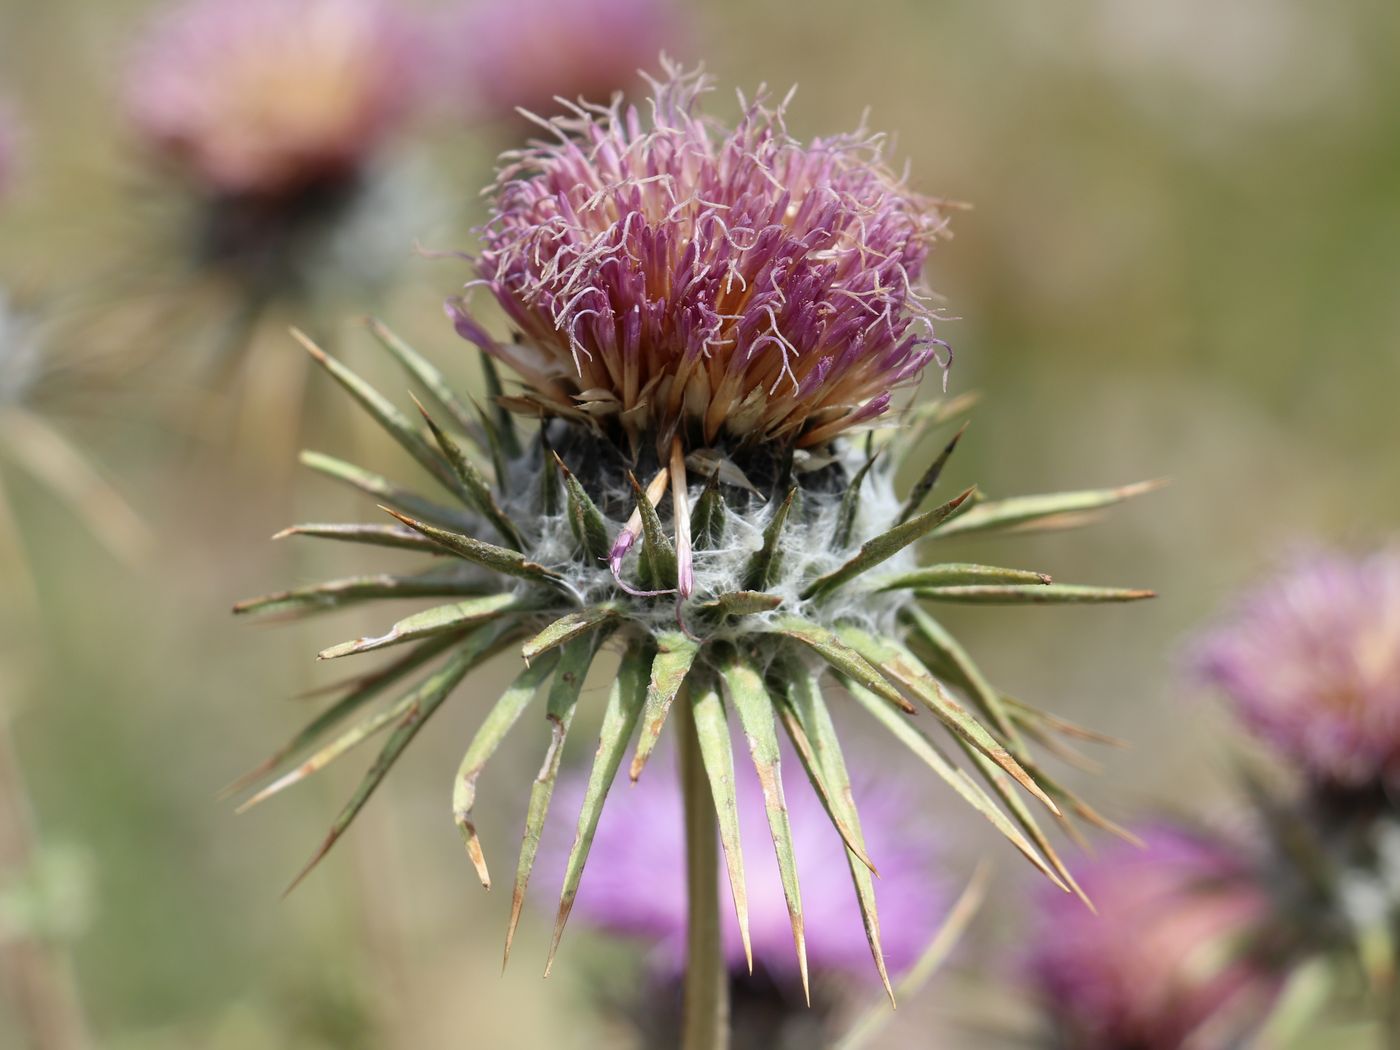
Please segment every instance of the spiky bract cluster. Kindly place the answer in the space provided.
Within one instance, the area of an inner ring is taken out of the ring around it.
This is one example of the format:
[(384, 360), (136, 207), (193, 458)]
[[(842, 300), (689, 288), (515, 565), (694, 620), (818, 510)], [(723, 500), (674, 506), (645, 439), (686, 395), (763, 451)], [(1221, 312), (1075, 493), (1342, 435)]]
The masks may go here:
[(73, 443), (48, 415), (52, 398), (79, 388), (87, 379), (87, 361), (71, 356), (56, 359), (51, 343), (52, 319), (15, 302), (8, 289), (0, 285), (0, 562), (19, 567), (13, 575), (16, 593), (32, 588), (25, 574), (22, 539), (11, 527), (17, 524), (4, 483), (4, 468), (13, 465), (34, 479), (75, 512), (91, 533), (118, 555), (133, 561), (145, 551), (149, 537), (143, 524), (82, 449)]
[(509, 5), (483, 0), (462, 0), (447, 16), (441, 31), (448, 88), (461, 98), (469, 116), (521, 122), (520, 109), (545, 117), (562, 108), (556, 99), (605, 98), (640, 81), (638, 70), (654, 63), (659, 52), (681, 46), (686, 35), (683, 19), (674, 0), (517, 0)]
[(1273, 747), (1295, 775), (1290, 789), (1256, 774), (1247, 781), (1270, 852), (1277, 925), (1291, 945), (1291, 960), (1300, 974), (1323, 972), (1340, 988), (1359, 971), (1365, 978), (1369, 1005), (1386, 1018), (1400, 1017), (1400, 949), (1394, 934), (1400, 923), (1400, 808), (1394, 795), (1400, 770), (1400, 546), (1391, 544), (1361, 556), (1318, 548), (1297, 553), (1276, 576), (1247, 591), (1228, 616), (1198, 639), (1193, 655), (1197, 671), (1224, 692), (1244, 727)]
[(1316, 781), (1354, 788), (1394, 781), (1400, 774), (1400, 545), (1362, 557), (1324, 551), (1301, 556), (1276, 577), (1243, 598), (1232, 616), (1200, 640), (1195, 659), (1203, 676), (1226, 692), (1245, 725)]
[(452, 307), (460, 333), (522, 375), (530, 389), (514, 403), (527, 412), (558, 416), (602, 432), (633, 450), (650, 437), (662, 453), (675, 436), (686, 449), (782, 444), (814, 449), (888, 409), (893, 389), (916, 378), (941, 349), (919, 281), (930, 244), (946, 227), (939, 203), (919, 196), (885, 166), (883, 139), (864, 131), (801, 144), (785, 132), (782, 107), (754, 101), (732, 131), (696, 112), (707, 79), (669, 69), (645, 115), (632, 108), (583, 108), (550, 123), (558, 138), (507, 155), (492, 195), (493, 217), (483, 230), (477, 274), (519, 333), (514, 342), (499, 343), (458, 304)]
[(422, 41), (398, 4), (387, 0), (191, 0), (159, 20), (138, 52), (129, 77), (128, 102), (135, 127), (148, 143), (208, 193), (241, 197), (275, 198), (355, 175), (409, 113), (421, 71)]
[[(929, 608), (936, 603), (1038, 603), (1130, 600), (1146, 593), (1055, 584), (1040, 573), (961, 563), (918, 564), (911, 553), (914, 541), (1064, 522), (1065, 515), (1116, 504), (1140, 488), (982, 501), (969, 490), (926, 510), (922, 508), (957, 440), (953, 440), (902, 502), (893, 497), (894, 451), (916, 448), (915, 421), (944, 423), (958, 408), (932, 406), (901, 420), (900, 442), (875, 432), (859, 447), (837, 441), (826, 449), (827, 468), (798, 473), (780, 463), (758, 484), (714, 471), (677, 488), (664, 465), (650, 486), (639, 485), (624, 452), (570, 419), (548, 421), (532, 435), (521, 434), (509, 412), (469, 410), (434, 367), (375, 321), (370, 329), (408, 372), (433, 407), (426, 432), (344, 366), (309, 345), (315, 357), (440, 485), (444, 494), (430, 498), (328, 456), (308, 453), (306, 464), (372, 495), (396, 520), (391, 524), (311, 524), (288, 533), (404, 548), (438, 558), (422, 575), (365, 575), (255, 599), (238, 607), (243, 612), (309, 613), (370, 600), (411, 597), (443, 600), (384, 632), (326, 649), (324, 660), (395, 648), (404, 655), (348, 685), (331, 708), (257, 772), (264, 774), (309, 751), (256, 798), (292, 784), (379, 731), (390, 732), (383, 750), (312, 862), (334, 844), (414, 736), (469, 672), (495, 653), (509, 651), (525, 661), (516, 681), (487, 712), (456, 777), (453, 810), (483, 884), (490, 880), (472, 819), (478, 775), (507, 732), (544, 695), (532, 718), (547, 757), (532, 787), (509, 928), (514, 931), (587, 670), (604, 647), (620, 655), (565, 875), (555, 943), (572, 906), (606, 795), (635, 735), (630, 776), (640, 776), (673, 707), (694, 723), (713, 795), (741, 935), (747, 945), (748, 911), (728, 722), (736, 714), (760, 783), (802, 974), (806, 974), (804, 913), (780, 768), (779, 725), (841, 837), (876, 966), (884, 972), (872, 870), (832, 715), (835, 706), (861, 708), (894, 735), (1061, 887), (1073, 884), (1020, 792), (1053, 810), (1103, 822), (1036, 765), (1026, 741), (1084, 732), (1001, 695)], [(693, 543), (697, 586), (689, 597), (678, 595), (677, 534)], [(609, 570), (627, 516), (637, 517), (639, 543)], [(367, 716), (367, 705), (417, 674), (419, 683)], [(947, 756), (945, 742), (960, 750), (983, 786)], [(948, 735), (943, 743), (919, 725), (930, 717)], [(501, 389), (488, 356), (488, 388)]]
[[(621, 792), (600, 817), (587, 878), (580, 888), (575, 913), (579, 920), (612, 935), (638, 939), (653, 947), (651, 962), (662, 983), (683, 973), (687, 935), (686, 851), (681, 791), (675, 775), (661, 775), (645, 790)], [(935, 821), (911, 819), (906, 794), (895, 784), (866, 776), (866, 763), (853, 762), (854, 793), (860, 800), (861, 827), (870, 853), (881, 858), (877, 888), (886, 934), (883, 945), (890, 970), (896, 975), (908, 969), (928, 946), (952, 906), (956, 892), (945, 866), (945, 848)], [(795, 855), (803, 876), (810, 964), (814, 974), (851, 978), (859, 984), (875, 977), (846, 869), (846, 848), (814, 792), (800, 791), (785, 796)], [(763, 787), (752, 769), (735, 768), (737, 813), (745, 838), (744, 860), (753, 955), (762, 963), (765, 976), (791, 992), (799, 976), (788, 946), (791, 936), (780, 874), (770, 849), (753, 849), (753, 834), (766, 823)], [(731, 974), (741, 980), (746, 971), (746, 946), (732, 915), (723, 929), (724, 955)], [(546, 831), (540, 871), (561, 874), (566, 869), (569, 839)], [(576, 812), (586, 796), (587, 776), (569, 775), (560, 783), (559, 800)], [(672, 755), (657, 755), (655, 767), (675, 766)], [(797, 754), (784, 747), (782, 760), (797, 763)]]
[(1260, 1022), (1278, 989), (1278, 980), (1263, 952), (1261, 933), (1271, 908), (1268, 894), (1250, 855), (1223, 840), (1197, 830), (1163, 823), (1142, 829), (1143, 846), (1117, 843), (1076, 872), (1099, 913), (1071, 906), (1060, 896), (1043, 895), (1029, 963), (1030, 977), (1055, 1028), (1056, 1044), (1068, 1050), (1176, 1050), (1236, 1046)]

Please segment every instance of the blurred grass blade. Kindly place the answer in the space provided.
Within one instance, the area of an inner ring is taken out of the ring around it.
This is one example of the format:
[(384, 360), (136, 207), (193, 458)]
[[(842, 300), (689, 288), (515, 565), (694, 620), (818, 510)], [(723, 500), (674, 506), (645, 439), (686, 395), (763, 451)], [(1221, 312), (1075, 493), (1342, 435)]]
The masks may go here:
[(1072, 813), (1086, 823), (1139, 848), (1145, 845), (1140, 837), (1123, 826), (1103, 815), (1083, 801), (1080, 797), (1057, 780), (1048, 775), (1036, 764), (1030, 762), (1028, 766), (1038, 783), (1042, 784), (1047, 792), (1063, 804), (1063, 809), (1068, 813)]
[(796, 616), (786, 615), (773, 618), (772, 625), (774, 630), (809, 647), (834, 668), (877, 694), (907, 714), (914, 714), (915, 708), (883, 674), (863, 656), (826, 628)]
[(637, 644), (628, 648), (622, 659), (611, 689), (600, 732), (599, 744), (590, 773), (578, 821), (576, 836), (567, 861), (558, 913), (545, 967), (545, 976), (549, 975), (566, 924), (569, 917), (607, 795), (616, 775), (648, 694), (647, 673), (651, 663), (649, 645)]
[(900, 415), (890, 419), (890, 431), (901, 438), (900, 444), (912, 453), (931, 430), (968, 414), (982, 398), (979, 392), (970, 391), (951, 398), (921, 401), (913, 405)]
[(466, 638), (440, 669), (412, 694), (412, 701), (373, 764), (333, 823), (329, 833), (307, 864), (288, 886), (286, 893), (290, 893), (315, 867), (338, 841), (417, 733), (469, 671), (489, 655), (503, 641), (502, 632), (488, 629)]
[(607, 560), (611, 542), (606, 521), (593, 501), (573, 474), (555, 453), (554, 458), (563, 477), (571, 530), (589, 559), (595, 562), (603, 562)]
[(902, 743), (999, 832), (1043, 874), (1063, 890), (1068, 888), (1031, 843), (993, 799), (963, 770), (952, 763), (937, 746), (910, 721), (893, 710), (877, 696), (856, 683), (846, 681), (847, 691)]
[(745, 881), (731, 738), (722, 695), (710, 675), (692, 690), (692, 708), (700, 752), (715, 806), (720, 837), (730, 884), (737, 921), (749, 971), (754, 968), (749, 923), (748, 895)]
[(469, 504), (481, 513), (495, 528), (499, 536), (514, 549), (519, 551), (524, 549), (524, 543), (518, 531), (499, 505), (488, 483), (476, 466), (449, 435), (429, 416), (426, 410), (414, 399), (424, 420), (438, 447), (451, 467), (468, 499)]
[(1338, 982), (1343, 977), (1333, 958), (1323, 955), (1295, 965), (1282, 979), (1282, 985), (1266, 1017), (1265, 1024), (1255, 1032), (1255, 1045), (1266, 1048), (1298, 1047), (1304, 1045), (1302, 1041), (1339, 997)]
[(327, 354), (299, 329), (293, 328), (292, 334), (311, 355), (315, 361), (335, 379), (380, 425), (402, 447), (426, 470), (450, 491), (461, 494), (461, 487), (446, 461), (433, 449), (398, 408), (352, 370)]
[(302, 451), (299, 461), (308, 468), (328, 477), (346, 484), (374, 498), (378, 503), (385, 504), (426, 521), (451, 529), (462, 529), (472, 526), (471, 518), (460, 511), (440, 505), (392, 483), (382, 476), (334, 457), (315, 451)]
[(867, 852), (849, 775), (839, 744), (836, 731), (823, 697), (818, 676), (796, 669), (784, 676), (788, 686), (787, 695), (779, 708), (790, 736), (815, 790), (846, 845), (847, 859), (868, 944), (883, 986), (893, 1007), (895, 1000), (884, 959), (872, 873), (878, 873)]
[(969, 424), (965, 422), (945, 446), (911, 490), (897, 520), (898, 525), (910, 520), (936, 485), (946, 465), (966, 430)]
[(1091, 729), (1029, 705), (1010, 696), (1002, 695), (1001, 700), (1014, 721), (1024, 725), (1037, 724), (1043, 728), (1073, 739), (1121, 749), (1130, 746), (1123, 739)]
[(781, 568), (781, 556), (778, 546), (784, 526), (797, 496), (797, 488), (794, 484), (788, 491), (783, 501), (776, 509), (764, 529), (761, 547), (751, 558), (744, 574), (744, 589), (752, 591), (763, 591), (772, 584)]
[[(920, 991), (942, 967), (965, 934), (971, 922), (985, 901), (989, 885), (990, 869), (984, 863), (978, 867), (968, 885), (945, 917), (939, 929), (920, 957), (899, 982), (898, 991), (900, 996), (911, 997)], [(861, 1050), (887, 1026), (893, 1015), (882, 1003), (872, 1006), (834, 1046), (832, 1050)]]
[(808, 599), (824, 595), (863, 574), (929, 533), (962, 506), (975, 490), (970, 488), (944, 504), (895, 527), (865, 542), (855, 556), (834, 571), (815, 580), (804, 589), (801, 596)]
[[(504, 395), (504, 388), (494, 358), (482, 351), (479, 356), (482, 366), (486, 395), (491, 408), (490, 417), (483, 414), (483, 423), (491, 431), (494, 442), (507, 459), (518, 459), (523, 453), (512, 414), (500, 404), (500, 400)], [(497, 479), (504, 490), (505, 477)]]
[[(1020, 731), (1033, 743), (1044, 749), (1045, 753), (1057, 759), (1066, 765), (1082, 772), (1097, 775), (1103, 772), (1102, 764), (1092, 759), (1070, 745), (1060, 737), (1054, 735), (1041, 723), (1025, 720), (1013, 713), (1012, 716)], [(1045, 787), (1043, 774), (1036, 773), (1037, 777)]]
[(453, 793), (453, 815), (463, 839), (466, 850), (483, 886), (489, 890), (491, 882), (483, 851), (471, 815), (476, 795), (476, 783), (484, 767), (534, 698), (540, 686), (554, 669), (557, 660), (553, 654), (549, 654), (524, 668), (491, 709), (471, 741), (457, 771)]
[(448, 632), (453, 632), (515, 613), (529, 610), (530, 604), (516, 594), (505, 593), (474, 598), (433, 608), (414, 614), (395, 623), (386, 634), (375, 637), (364, 637), (331, 647), (318, 654), (319, 660), (329, 660), (413, 641)]
[(439, 569), (412, 576), (380, 574), (351, 577), (274, 593), (238, 602), (233, 608), (234, 614), (266, 616), (276, 614), (308, 614), (335, 610), (360, 601), (417, 597), (442, 597), (480, 595), (485, 589), (481, 580), (467, 579), (452, 565), (452, 572), (444, 572)]
[(464, 433), (472, 434), (474, 421), (442, 372), (411, 347), (378, 318), (370, 317), (366, 322), (368, 331), (422, 387), (443, 410), (447, 412)]
[(971, 563), (942, 563), (922, 567), (912, 571), (876, 580), (876, 591), (973, 585), (1006, 584), (1040, 586), (1051, 584), (1051, 576), (1037, 572)]
[(1056, 527), (1065, 516), (1076, 517), (1117, 504), (1161, 487), (1162, 481), (1149, 481), (1115, 488), (1017, 497), (1001, 500), (985, 501), (939, 528), (934, 535), (939, 537), (996, 530)]
[(386, 511), (406, 526), (420, 533), (448, 552), (502, 574), (537, 582), (559, 583), (560, 578), (558, 574), (528, 559), (522, 553), (439, 528), (411, 518), (385, 507)]
[(783, 792), (781, 777), (779, 745), (774, 722), (774, 709), (761, 675), (735, 652), (731, 652), (730, 657), (720, 670), (747, 739), (752, 760), (761, 784), (768, 821), (792, 928), (804, 994), (810, 1006), (810, 992), (804, 923), (791, 828)]
[(540, 769), (531, 787), (527, 809), (526, 821), (512, 895), (511, 912), (505, 940), (503, 966), (507, 963), (522, 910), (526, 889), (538, 849), (540, 839), (559, 771), (565, 742), (575, 714), (581, 689), (599, 643), (596, 634), (572, 640), (564, 646), (549, 692), (546, 716), (550, 726), (551, 739)]
[(691, 669), (701, 645), (680, 631), (664, 631), (656, 636), (657, 648), (651, 667), (642, 720), (642, 727), (629, 775), (634, 782), (639, 778), (656, 744), (673, 702)]
[(151, 552), (155, 540), (146, 523), (113, 485), (108, 482), (95, 464), (56, 427), (43, 416), (28, 410), (20, 403), (6, 402), (0, 415), (0, 445), (15, 463), (52, 491), (71, 508), (98, 540), (119, 558), (134, 564)]
[(1005, 770), (1032, 795), (1058, 816), (1060, 812), (1057, 805), (1020, 764), (1007, 748), (950, 696), (939, 681), (901, 644), (890, 639), (878, 638), (854, 627), (843, 627), (838, 632), (840, 637), (892, 680), (897, 681), (922, 701), (925, 705), (953, 734), (989, 757)]
[(435, 555), (441, 555), (445, 553), (441, 547), (418, 532), (402, 526), (347, 523), (315, 523), (291, 526), (274, 535), (274, 540), (295, 536), (302, 536), (424, 552)]
[(920, 599), (962, 604), (1078, 604), (1131, 602), (1155, 597), (1155, 593), (1149, 590), (1110, 588), (1065, 584), (1019, 585), (988, 585), (961, 585), (919, 589), (915, 592)]
[(614, 603), (602, 603), (569, 613), (551, 623), (522, 646), (522, 657), (528, 662), (549, 651), (619, 618), (621, 614), (621, 608)]

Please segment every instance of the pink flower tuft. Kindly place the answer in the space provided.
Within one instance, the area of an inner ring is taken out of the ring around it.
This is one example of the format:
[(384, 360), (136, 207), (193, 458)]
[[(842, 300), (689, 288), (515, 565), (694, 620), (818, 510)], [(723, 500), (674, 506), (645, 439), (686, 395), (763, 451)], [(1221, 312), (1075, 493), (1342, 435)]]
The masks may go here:
[(668, 68), (644, 114), (635, 108), (582, 108), (553, 122), (559, 140), (505, 154), (476, 266), (479, 279), (505, 311), (519, 338), (499, 343), (469, 316), (463, 300), (448, 305), (462, 335), (512, 366), (531, 388), (515, 407), (575, 419), (630, 445), (649, 435), (663, 452), (674, 435), (689, 449), (706, 445), (782, 444), (813, 448), (885, 411), (891, 389), (914, 381), (946, 346), (933, 333), (934, 314), (919, 284), (929, 246), (946, 228), (940, 204), (912, 193), (884, 164), (884, 139), (865, 131), (801, 144), (784, 130), (784, 107), (753, 101), (732, 131), (696, 113), (708, 81)]
[(385, 139), (402, 124), (416, 98), (423, 39), (395, 0), (192, 0), (158, 21), (138, 52), (128, 83), (128, 103), (135, 129), (159, 153), (214, 194), (263, 196), (290, 193), (323, 180), (352, 177), (366, 164)]
[(1246, 595), (1230, 617), (1199, 641), (1193, 657), (1201, 675), (1227, 693), (1244, 724), (1315, 779), (1344, 786), (1363, 786), (1400, 777), (1400, 546), (1361, 557), (1324, 552), (1300, 557), (1276, 578)]
[(1038, 919), (1028, 963), (1028, 975), (1063, 1045), (1080, 1050), (1113, 1050), (1129, 1046), (1146, 1050), (1202, 1050), (1235, 1044), (1219, 1033), (1238, 1034), (1260, 1018), (1276, 991), (1276, 982), (1250, 953), (1269, 903), (1247, 859), (1232, 848), (1196, 832), (1164, 824), (1142, 829), (1146, 848), (1118, 842), (1075, 874), (1098, 914), (1072, 896), (1044, 886), (1038, 896)]

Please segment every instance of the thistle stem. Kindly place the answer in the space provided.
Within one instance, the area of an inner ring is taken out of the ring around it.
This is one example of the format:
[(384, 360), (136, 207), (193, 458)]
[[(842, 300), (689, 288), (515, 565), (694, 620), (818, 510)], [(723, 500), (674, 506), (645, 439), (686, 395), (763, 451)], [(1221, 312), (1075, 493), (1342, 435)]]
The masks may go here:
[(726, 1050), (729, 1046), (728, 976), (722, 952), (717, 826), (714, 804), (704, 766), (687, 689), (676, 698), (678, 732), (681, 748), (680, 776), (682, 781), (687, 857), (688, 918), (687, 937), (687, 965), (684, 982), (682, 1050)]

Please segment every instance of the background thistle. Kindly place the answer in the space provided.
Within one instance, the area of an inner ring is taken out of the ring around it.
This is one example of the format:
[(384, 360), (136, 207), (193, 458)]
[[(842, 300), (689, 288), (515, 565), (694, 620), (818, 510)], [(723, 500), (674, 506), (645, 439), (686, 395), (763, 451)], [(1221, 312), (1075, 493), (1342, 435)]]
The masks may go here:
[[(321, 748), (254, 797), (266, 798), (380, 730), (390, 731), (382, 752), (311, 862), (331, 848), (412, 739), (462, 679), (494, 653), (514, 648), (526, 662), (515, 683), (486, 715), (456, 777), (453, 812), (482, 883), (491, 881), (472, 817), (479, 771), (540, 692), (549, 731), (545, 759), (531, 791), (506, 940), (509, 953), (586, 672), (605, 645), (620, 655), (562, 889), (550, 961), (571, 911), (607, 794), (636, 735), (629, 776), (639, 779), (674, 706), (681, 741), (692, 889), (687, 1046), (719, 1042), (720, 960), (713, 855), (716, 822), (746, 956), (751, 947), (734, 790), (731, 708), (762, 786), (803, 984), (807, 985), (804, 913), (780, 766), (779, 725), (844, 844), (875, 967), (888, 988), (868, 855), (831, 709), (838, 684), (1064, 890), (1074, 885), (1020, 792), (1057, 815), (1108, 823), (1042, 771), (1026, 741), (1081, 731), (1000, 694), (927, 607), (940, 603), (1049, 603), (1135, 600), (1148, 592), (1056, 584), (1040, 572), (915, 560), (916, 541), (1043, 524), (1122, 501), (1142, 487), (985, 501), (970, 489), (937, 503), (930, 500), (956, 436), (902, 499), (894, 491), (903, 453), (918, 446), (916, 425), (947, 423), (958, 407), (925, 406), (892, 429), (850, 436), (885, 412), (891, 387), (913, 379), (940, 349), (915, 285), (940, 215), (884, 169), (877, 140), (865, 135), (800, 145), (782, 131), (782, 114), (757, 101), (732, 133), (692, 113), (704, 81), (675, 73), (656, 87), (653, 127), (619, 107), (557, 121), (560, 143), (507, 156), (478, 268), (521, 334), (500, 344), (457, 303), (455, 326), (484, 349), (491, 408), (473, 412), (431, 364), (376, 321), (369, 330), (405, 368), (431, 408), (419, 406), (427, 430), (303, 336), (310, 353), (442, 487), (447, 497), (427, 497), (320, 453), (306, 462), (376, 497), (395, 524), (301, 524), (286, 532), (447, 555), (424, 575), (361, 577), (250, 600), (239, 612), (309, 612), (377, 598), (417, 596), (453, 599), (319, 654), (324, 660), (407, 646), (407, 654), (348, 686), (338, 702), (257, 773), (315, 745)], [(442, 663), (396, 701), (323, 741), (368, 703), (439, 658)], [(505, 396), (491, 358), (506, 359), (525, 380), (524, 392)], [(947, 758), (946, 742), (961, 751), (986, 788)], [(938, 741), (908, 717), (922, 711), (947, 734)], [(508, 409), (539, 417), (534, 433), (521, 433)]]
[[(450, 214), (405, 138), (423, 108), (435, 57), (420, 15), (387, 0), (183, 0), (154, 18), (133, 50), (122, 92), (130, 136), (148, 173), (141, 228), (130, 237), (153, 258), (142, 260), (137, 300), (158, 287), (153, 273), (170, 285), (157, 322), (164, 328), (182, 317), (213, 342), (214, 366), (232, 375), (269, 312), (293, 306), (305, 325), (321, 325), (347, 302), (384, 294), (424, 228)], [(252, 377), (267, 399), (286, 398), (281, 386), (300, 387), (304, 374), (289, 378)]]
[(1364, 976), (1364, 992), (1384, 1023), (1387, 1046), (1400, 1036), (1400, 811), (1394, 796), (1400, 769), (1400, 549), (1392, 545), (1363, 555), (1322, 549), (1297, 553), (1277, 574), (1248, 591), (1197, 643), (1192, 656), (1200, 677), (1222, 690), (1240, 723), (1281, 759), (1293, 782), (1284, 788), (1253, 771), (1245, 779), (1271, 851), (1275, 921), (1292, 941), (1297, 982), (1322, 982), (1313, 1004), (1319, 1009), (1358, 972)]
[(1069, 1050), (1113, 1050), (1128, 1046), (1152, 1050), (1211, 1050), (1250, 1044), (1282, 986), (1280, 960), (1270, 936), (1271, 903), (1255, 850), (1190, 826), (1160, 821), (1138, 828), (1141, 844), (1115, 843), (1091, 861), (1074, 867), (1098, 912), (1091, 912), (1058, 895), (1041, 892), (1025, 968), (1046, 1020), (1048, 1045)]

